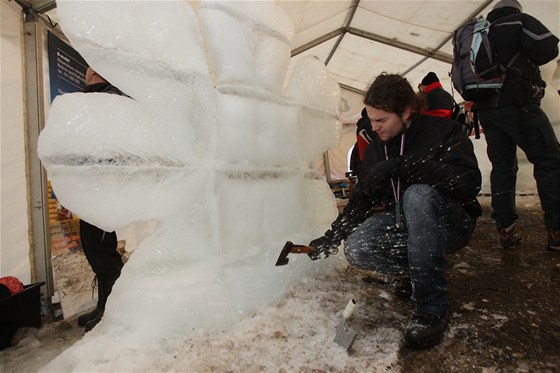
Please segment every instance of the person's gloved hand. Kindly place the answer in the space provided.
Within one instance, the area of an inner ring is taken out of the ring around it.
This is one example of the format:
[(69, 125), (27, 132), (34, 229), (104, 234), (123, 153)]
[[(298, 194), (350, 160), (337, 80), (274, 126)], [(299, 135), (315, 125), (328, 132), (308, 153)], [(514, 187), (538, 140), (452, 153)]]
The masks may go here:
[(379, 162), (368, 168), (363, 170), (360, 174), (361, 178), (360, 182), (364, 182), (368, 189), (373, 190), (377, 187), (383, 182), (399, 174), (402, 159), (399, 155), (399, 157), (395, 157)]
[(315, 249), (307, 255), (313, 260), (317, 260), (321, 258), (328, 258), (329, 255), (333, 255), (337, 253), (339, 244), (341, 240), (335, 237), (329, 229), (323, 236), (313, 240), (308, 244)]

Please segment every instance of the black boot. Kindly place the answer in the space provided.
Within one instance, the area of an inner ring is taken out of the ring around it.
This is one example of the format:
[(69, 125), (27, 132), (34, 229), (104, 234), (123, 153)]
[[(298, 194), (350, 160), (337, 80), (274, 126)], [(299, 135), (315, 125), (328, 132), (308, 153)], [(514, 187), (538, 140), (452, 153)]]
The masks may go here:
[(104, 314), (105, 305), (108, 297), (112, 290), (115, 280), (106, 280), (98, 279), (98, 285), (99, 295), (98, 302), (96, 308), (91, 313), (92, 317), (85, 322), (85, 331), (87, 332), (97, 325), (102, 318)]
[(91, 312), (81, 315), (78, 317), (77, 322), (79, 326), (84, 326), (90, 321), (96, 318), (101, 311), (101, 309), (97, 305)]
[(101, 320), (104, 314), (104, 308), (102, 308), (99, 313), (97, 313), (96, 317), (87, 322), (85, 326), (85, 331), (86, 333), (93, 329)]
[(102, 290), (98, 282), (97, 275), (92, 282), (92, 287), (97, 286), (98, 294), (98, 298), (96, 306), (93, 310), (89, 312), (79, 316), (76, 323), (80, 326), (84, 326), (90, 321), (97, 317), (97, 315), (101, 312), (101, 308), (103, 308), (105, 303), (103, 299)]
[(434, 315), (416, 311), (406, 327), (404, 334), (404, 338), (407, 346), (414, 349), (425, 349), (440, 343), (443, 338), (446, 327), (448, 323), (448, 318), (447, 311), (443, 317), (438, 317)]
[(413, 292), (412, 285), (412, 284), (409, 277), (395, 284), (394, 293), (397, 297), (403, 298), (407, 298), (407, 299), (411, 297)]

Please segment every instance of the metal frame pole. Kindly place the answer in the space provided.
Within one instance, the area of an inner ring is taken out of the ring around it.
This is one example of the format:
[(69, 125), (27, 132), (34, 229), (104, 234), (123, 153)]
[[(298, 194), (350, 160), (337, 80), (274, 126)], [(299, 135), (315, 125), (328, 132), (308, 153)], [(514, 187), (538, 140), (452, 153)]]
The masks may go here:
[(35, 281), (44, 281), (46, 285), (46, 291), (42, 291), (43, 305), (49, 314), (52, 309), (51, 297), (54, 293), (54, 283), (52, 267), (50, 229), (48, 213), (47, 179), (46, 172), (42, 166), (37, 154), (37, 146), (39, 134), (44, 126), (45, 122), (45, 107), (43, 91), (43, 32), (41, 23), (35, 12), (26, 12), (24, 22), (24, 60), (25, 120), (27, 165), (27, 177), (29, 196), (29, 211), (31, 234), (30, 241), (32, 261), (32, 275)]

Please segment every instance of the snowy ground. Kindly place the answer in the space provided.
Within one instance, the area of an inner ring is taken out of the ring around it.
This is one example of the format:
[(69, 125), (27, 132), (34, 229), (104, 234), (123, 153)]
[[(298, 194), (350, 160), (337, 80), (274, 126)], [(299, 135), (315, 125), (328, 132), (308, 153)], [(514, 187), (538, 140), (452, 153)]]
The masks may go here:
[[(238, 324), (228, 332), (200, 332), (183, 341), (164, 341), (158, 346), (151, 346), (143, 352), (123, 346), (123, 354), (130, 354), (131, 360), (116, 367), (112, 362), (100, 362), (100, 371), (185, 371), (248, 372), (267, 371), (271, 372), (316, 371), (361, 371), (399, 372), (398, 351), (401, 341), (400, 324), (408, 318), (392, 307), (389, 293), (383, 289), (376, 289), (364, 284), (359, 272), (351, 273), (344, 269), (335, 269), (314, 279), (308, 279), (291, 290), (285, 299), (275, 306), (265, 308), (252, 317)], [(3, 371), (10, 372), (35, 371), (61, 351), (80, 338), (83, 334), (74, 319), (64, 322), (49, 323), (34, 335), (35, 331), (29, 330), (30, 335), (16, 346), (1, 352)], [(350, 355), (332, 341), (341, 314), (348, 300), (353, 297), (359, 302), (354, 315), (350, 320), (368, 318), (368, 314), (383, 315), (393, 321), (368, 327), (368, 334), (360, 332)], [(62, 366), (55, 364), (47, 369), (57, 370)], [(347, 281), (340, 283), (342, 277)]]
[[(545, 239), (540, 207), (535, 196), (519, 197), (520, 224), (526, 241), (515, 253), (504, 253), (497, 249), (493, 223), (489, 218), (488, 197), (481, 198), (485, 211), (470, 246), (449, 258), (449, 276), (452, 320), (442, 344), (427, 351), (412, 351), (402, 346), (402, 330), (413, 308), (412, 301), (394, 298), (391, 286), (384, 277), (348, 268), (342, 258), (330, 258), (332, 269), (312, 276), (292, 288), (285, 298), (274, 307), (267, 307), (225, 332), (199, 332), (184, 340), (160, 341), (150, 346), (122, 346), (121, 356), (128, 357), (117, 362), (103, 360), (102, 348), (92, 353), (100, 353), (98, 371), (116, 371), (241, 372), (560, 372), (560, 254), (543, 251)], [(49, 371), (66, 371), (63, 361), (50, 361), (83, 336), (83, 330), (76, 325), (75, 318), (65, 321), (46, 322), (40, 330), (20, 330), (22, 339), (17, 346), (0, 351), (0, 372), (35, 372), (46, 366)], [(353, 297), (359, 303), (348, 325), (359, 332), (356, 341), (348, 353), (333, 342), (336, 327), (346, 303)], [(91, 370), (78, 368), (74, 371)]]

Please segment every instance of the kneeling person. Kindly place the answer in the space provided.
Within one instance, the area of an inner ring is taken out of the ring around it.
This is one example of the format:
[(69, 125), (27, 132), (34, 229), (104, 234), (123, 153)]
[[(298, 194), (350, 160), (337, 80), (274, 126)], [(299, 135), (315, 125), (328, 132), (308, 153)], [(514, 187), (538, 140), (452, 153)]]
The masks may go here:
[(345, 254), (350, 264), (358, 268), (394, 275), (409, 275), (412, 288), (412, 298), (416, 304), (416, 310), (405, 330), (404, 337), (408, 346), (415, 348), (426, 348), (440, 343), (448, 321), (448, 291), (445, 276), (446, 262), (445, 255), (458, 250), (466, 245), (472, 236), (477, 218), (481, 215), (481, 208), (476, 199), (481, 183), (481, 176), (471, 142), (455, 122), (445, 118), (420, 115), (420, 102), (407, 80), (400, 76), (383, 73), (375, 79), (365, 96), (364, 103), (376, 136), (367, 148), (361, 171), (348, 205), (326, 233), (309, 244), (316, 249), (309, 255), (314, 260), (336, 253), (341, 242), (345, 240)]

